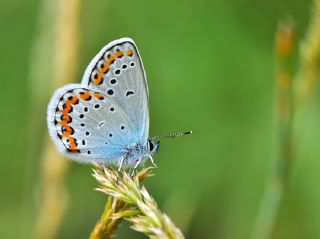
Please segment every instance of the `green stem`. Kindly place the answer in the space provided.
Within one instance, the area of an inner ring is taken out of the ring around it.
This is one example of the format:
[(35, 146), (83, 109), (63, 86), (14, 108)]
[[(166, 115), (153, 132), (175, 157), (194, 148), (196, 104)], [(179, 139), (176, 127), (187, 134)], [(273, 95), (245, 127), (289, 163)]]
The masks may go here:
[(89, 238), (92, 239), (112, 238), (116, 232), (120, 223), (121, 223), (122, 219), (123, 218), (113, 218), (113, 215), (120, 212), (127, 210), (130, 206), (127, 204), (114, 198), (111, 196), (109, 196), (106, 203), (104, 211), (99, 220), (96, 224)]
[(280, 25), (276, 37), (276, 50), (277, 68), (276, 72), (277, 88), (276, 106), (277, 116), (277, 154), (275, 164), (269, 179), (268, 179), (266, 188), (252, 237), (254, 239), (265, 239), (272, 238), (280, 209), (282, 204), (283, 198), (287, 189), (288, 178), (291, 166), (294, 159), (293, 146), (293, 113), (294, 109), (293, 82), (294, 68), (292, 67), (293, 63), (293, 52), (295, 40), (295, 30), (291, 20)]

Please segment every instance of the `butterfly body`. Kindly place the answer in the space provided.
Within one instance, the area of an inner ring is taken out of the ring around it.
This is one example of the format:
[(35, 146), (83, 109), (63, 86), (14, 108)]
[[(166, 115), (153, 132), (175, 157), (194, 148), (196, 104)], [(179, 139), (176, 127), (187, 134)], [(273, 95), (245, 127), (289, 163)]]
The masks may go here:
[(58, 89), (51, 98), (48, 108), (48, 126), (50, 135), (59, 151), (68, 157), (81, 162), (91, 162), (109, 164), (131, 167), (142, 162), (156, 153), (159, 147), (159, 142), (148, 139), (149, 129), (148, 90), (144, 68), (137, 47), (131, 38), (122, 38), (108, 44), (96, 55), (88, 66), (83, 77), (81, 84), (69, 84)]

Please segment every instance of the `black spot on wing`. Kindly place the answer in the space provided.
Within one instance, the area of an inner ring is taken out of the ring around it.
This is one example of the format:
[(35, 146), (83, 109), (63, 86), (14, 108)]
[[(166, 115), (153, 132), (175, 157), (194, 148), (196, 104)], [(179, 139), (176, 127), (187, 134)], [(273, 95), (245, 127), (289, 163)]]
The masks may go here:
[(134, 92), (132, 91), (127, 91), (126, 93), (126, 97), (127, 97), (134, 94)]

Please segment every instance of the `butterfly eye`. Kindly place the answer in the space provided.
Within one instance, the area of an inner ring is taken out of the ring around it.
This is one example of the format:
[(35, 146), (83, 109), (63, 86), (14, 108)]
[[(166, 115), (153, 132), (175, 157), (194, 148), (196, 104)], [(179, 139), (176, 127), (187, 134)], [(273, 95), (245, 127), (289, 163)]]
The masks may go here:
[(149, 148), (151, 152), (154, 148), (154, 144), (150, 139), (149, 142)]

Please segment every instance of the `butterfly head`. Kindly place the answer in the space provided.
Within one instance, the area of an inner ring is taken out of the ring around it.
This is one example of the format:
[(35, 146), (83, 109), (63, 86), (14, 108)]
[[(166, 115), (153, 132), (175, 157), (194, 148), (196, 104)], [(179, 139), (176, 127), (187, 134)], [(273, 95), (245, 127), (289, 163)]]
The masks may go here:
[(160, 144), (160, 140), (156, 139), (158, 140), (152, 139), (148, 139), (148, 147), (150, 154), (151, 155), (152, 155), (156, 154), (159, 150)]

